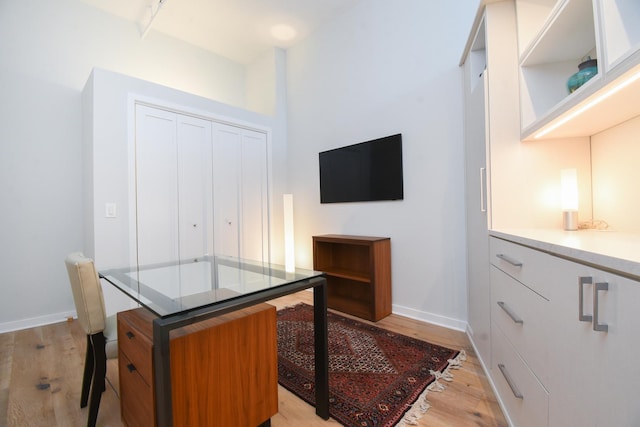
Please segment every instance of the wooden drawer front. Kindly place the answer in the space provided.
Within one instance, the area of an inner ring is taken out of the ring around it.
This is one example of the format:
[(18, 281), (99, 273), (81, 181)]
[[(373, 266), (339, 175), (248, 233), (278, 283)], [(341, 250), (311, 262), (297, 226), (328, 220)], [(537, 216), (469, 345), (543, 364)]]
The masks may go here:
[[(508, 415), (514, 425), (520, 427), (543, 427), (548, 426), (548, 418), (549, 396), (546, 390), (516, 352), (503, 333), (496, 326), (492, 333), (493, 358), (492, 369), (492, 375), (494, 382), (502, 401), (506, 407)], [(521, 397), (516, 397), (517, 393)]]
[(491, 317), (515, 348), (518, 353), (544, 385), (548, 384), (548, 335), (549, 328), (547, 327), (548, 319), (549, 302), (502, 271), (492, 265), (490, 274), (492, 298), (491, 307)]
[(132, 326), (127, 317), (128, 312), (118, 313), (118, 338), (119, 354), (125, 354), (130, 361), (135, 367), (144, 380), (151, 385), (153, 384), (152, 371), (153, 368), (152, 363), (152, 341), (142, 332), (138, 329)]
[(494, 237), (490, 239), (490, 262), (495, 266), (517, 280), (537, 293), (548, 299), (550, 294), (547, 265), (551, 256), (539, 251)]
[(128, 427), (148, 427), (155, 426), (155, 413), (152, 386), (145, 381), (137, 370), (130, 370), (128, 367), (133, 364), (122, 351), (119, 355), (120, 400), (121, 402), (121, 415), (123, 419)]

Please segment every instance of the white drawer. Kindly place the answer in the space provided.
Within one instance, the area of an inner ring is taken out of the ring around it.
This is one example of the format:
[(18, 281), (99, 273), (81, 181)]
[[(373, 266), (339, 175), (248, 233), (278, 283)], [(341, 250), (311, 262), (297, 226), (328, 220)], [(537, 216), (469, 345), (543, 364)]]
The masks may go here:
[(491, 236), (490, 241), (490, 263), (549, 300), (550, 290), (550, 281), (548, 280), (549, 272), (547, 268), (549, 261), (550, 255), (527, 247), (497, 238)]
[(543, 384), (547, 386), (549, 373), (548, 366), (548, 318), (549, 302), (534, 292), (495, 267), (491, 265), (491, 317), (494, 323), (506, 336), (520, 356)]
[(492, 333), (493, 358), (492, 369), (492, 377), (501, 399), (507, 410), (509, 417), (515, 426), (522, 427), (543, 427), (548, 426), (548, 417), (549, 399), (548, 392), (536, 378), (516, 352), (503, 333), (496, 326)]

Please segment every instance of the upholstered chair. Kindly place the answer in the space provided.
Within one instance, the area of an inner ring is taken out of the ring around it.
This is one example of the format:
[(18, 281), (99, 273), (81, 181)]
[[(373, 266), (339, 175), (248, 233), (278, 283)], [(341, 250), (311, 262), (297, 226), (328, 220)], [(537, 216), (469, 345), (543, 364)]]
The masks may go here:
[(106, 389), (105, 379), (107, 358), (117, 358), (117, 333), (116, 316), (106, 316), (103, 294), (99, 278), (92, 259), (86, 257), (81, 253), (72, 253), (66, 258), (65, 262), (68, 273), (79, 323), (87, 335), (87, 347), (86, 352), (80, 404), (81, 408), (86, 407), (89, 400), (88, 427), (95, 427), (102, 392)]

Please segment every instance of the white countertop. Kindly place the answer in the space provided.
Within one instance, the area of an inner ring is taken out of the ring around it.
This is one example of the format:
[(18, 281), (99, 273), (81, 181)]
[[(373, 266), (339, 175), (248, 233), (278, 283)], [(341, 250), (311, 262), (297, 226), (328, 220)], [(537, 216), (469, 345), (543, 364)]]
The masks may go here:
[(582, 262), (599, 266), (625, 274), (640, 277), (640, 233), (628, 233), (604, 230), (588, 230), (568, 231), (548, 229), (496, 229), (488, 231), (490, 235)]

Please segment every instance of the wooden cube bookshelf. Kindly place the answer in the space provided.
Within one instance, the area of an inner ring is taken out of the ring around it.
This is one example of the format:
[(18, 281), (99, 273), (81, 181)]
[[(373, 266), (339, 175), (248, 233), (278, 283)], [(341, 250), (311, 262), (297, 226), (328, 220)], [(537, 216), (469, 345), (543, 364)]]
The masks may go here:
[(327, 279), (328, 307), (340, 311), (371, 321), (377, 321), (391, 314), (391, 261), (390, 238), (380, 237), (337, 235), (313, 236), (313, 246), (314, 270), (325, 272)]

